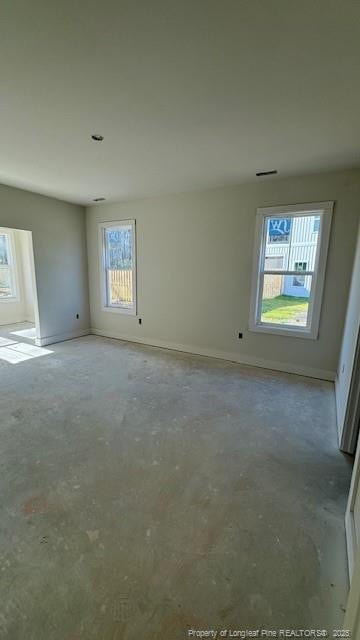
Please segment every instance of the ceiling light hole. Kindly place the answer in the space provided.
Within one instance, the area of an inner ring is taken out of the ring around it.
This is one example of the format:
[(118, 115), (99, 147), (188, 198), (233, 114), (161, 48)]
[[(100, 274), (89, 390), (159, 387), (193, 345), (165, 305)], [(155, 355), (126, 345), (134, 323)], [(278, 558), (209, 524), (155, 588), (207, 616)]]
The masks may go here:
[(104, 197), (96, 197), (98, 198), (94, 198), (93, 201), (94, 202), (101, 202), (106, 200), (106, 198)]
[(91, 136), (92, 140), (99, 142), (103, 141), (105, 137), (100, 134), (94, 134), (92, 135)]

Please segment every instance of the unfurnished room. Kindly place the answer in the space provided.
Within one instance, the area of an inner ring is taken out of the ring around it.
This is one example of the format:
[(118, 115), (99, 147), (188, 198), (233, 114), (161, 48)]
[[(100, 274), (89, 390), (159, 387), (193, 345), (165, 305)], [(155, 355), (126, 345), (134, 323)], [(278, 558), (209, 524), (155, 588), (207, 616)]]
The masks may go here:
[(0, 639), (8, 640), (181, 640), (187, 638), (360, 638), (360, 336), (360, 3), (354, 0), (177, 0), (3, 0), (0, 9), (1, 120), (0, 175)]

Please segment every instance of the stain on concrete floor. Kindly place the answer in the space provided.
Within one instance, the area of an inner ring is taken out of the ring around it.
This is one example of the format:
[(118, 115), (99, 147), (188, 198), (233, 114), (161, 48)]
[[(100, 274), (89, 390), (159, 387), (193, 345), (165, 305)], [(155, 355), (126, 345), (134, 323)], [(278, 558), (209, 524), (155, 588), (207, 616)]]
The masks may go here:
[(343, 520), (351, 470), (348, 462), (337, 450), (333, 389), (330, 383), (90, 336), (49, 347), (54, 353), (14, 365), (0, 361), (1, 398), (0, 403), (1, 427), (0, 638), (12, 640), (178, 640), (187, 637), (187, 629), (326, 627), (340, 626), (347, 592), (346, 557)]

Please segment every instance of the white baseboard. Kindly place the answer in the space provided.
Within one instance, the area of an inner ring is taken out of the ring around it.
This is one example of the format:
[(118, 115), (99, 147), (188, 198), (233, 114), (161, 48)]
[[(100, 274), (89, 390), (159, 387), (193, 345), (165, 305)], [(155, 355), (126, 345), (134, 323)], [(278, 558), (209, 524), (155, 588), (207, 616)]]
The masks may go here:
[(0, 326), (8, 326), (20, 324), (24, 323), (25, 321), (21, 315), (19, 318), (14, 320), (13, 318), (10, 320), (4, 320), (6, 321), (1, 320), (0, 322)]
[(70, 340), (88, 335), (93, 332), (89, 329), (85, 329), (83, 330), (79, 330), (72, 332), (39, 338), (34, 339), (37, 346), (45, 346), (56, 343), (65, 341)]
[(95, 335), (156, 347), (219, 359), (245, 365), (280, 371), (333, 382), (335, 379), (335, 372), (325, 370), (306, 367), (275, 361), (266, 360), (245, 355), (199, 347), (198, 346), (181, 344), (160, 340), (141, 338), (135, 336), (123, 335), (118, 333), (100, 329), (93, 328), (89, 331)]

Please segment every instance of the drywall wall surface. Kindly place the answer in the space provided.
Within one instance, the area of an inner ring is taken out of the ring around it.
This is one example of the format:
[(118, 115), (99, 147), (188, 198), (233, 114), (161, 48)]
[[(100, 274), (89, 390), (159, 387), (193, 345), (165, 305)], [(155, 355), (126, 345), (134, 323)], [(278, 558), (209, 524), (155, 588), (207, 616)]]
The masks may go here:
[(360, 329), (360, 226), (359, 228), (358, 239), (354, 262), (349, 299), (347, 310), (343, 337), (337, 373), (336, 388), (337, 417), (340, 439), (344, 423), (347, 406), (348, 395), (350, 388), (357, 342)]
[[(92, 328), (99, 334), (192, 351), (326, 378), (334, 379), (338, 361), (360, 211), (360, 171), (355, 170), (319, 174), (295, 178), (262, 180), (254, 183), (183, 194), (94, 206), (87, 209), (88, 250)], [(319, 335), (317, 340), (254, 333), (248, 330), (256, 211), (258, 207), (319, 201), (334, 200), (335, 204), (328, 257)], [(136, 219), (138, 285), (138, 318), (101, 310), (98, 225), (101, 221)], [(243, 332), (243, 339), (239, 340), (238, 333)]]
[[(85, 216), (84, 208), (19, 189), (0, 185), (0, 226), (31, 231), (32, 236), (39, 316), (39, 330), (41, 338), (47, 342), (51, 338), (60, 336), (69, 337), (86, 333), (89, 327), (89, 316)], [(75, 317), (79, 313), (79, 320)]]

